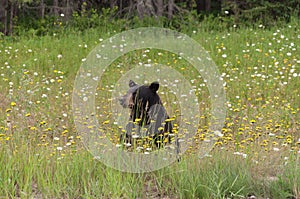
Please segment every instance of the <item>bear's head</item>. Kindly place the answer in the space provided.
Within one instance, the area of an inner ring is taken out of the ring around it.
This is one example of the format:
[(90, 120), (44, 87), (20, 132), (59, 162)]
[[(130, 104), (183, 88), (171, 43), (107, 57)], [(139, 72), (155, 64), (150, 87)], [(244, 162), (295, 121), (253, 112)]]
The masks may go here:
[(157, 82), (153, 82), (149, 85), (139, 85), (134, 82), (135, 81), (130, 80), (129, 83), (129, 88), (126, 94), (120, 98), (120, 103), (123, 107), (124, 108), (130, 108), (131, 110), (130, 118), (133, 122), (137, 122), (138, 120), (138, 124), (142, 126), (149, 124), (152, 111), (149, 111), (156, 107), (155, 105), (160, 105), (162, 104), (159, 96), (157, 92), (159, 88), (159, 83)]

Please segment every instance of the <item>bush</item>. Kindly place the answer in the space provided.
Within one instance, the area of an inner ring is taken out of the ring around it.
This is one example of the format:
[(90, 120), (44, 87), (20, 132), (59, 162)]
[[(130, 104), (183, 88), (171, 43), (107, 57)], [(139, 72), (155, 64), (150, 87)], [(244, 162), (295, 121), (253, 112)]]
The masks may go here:
[(296, 0), (287, 1), (267, 0), (263, 1), (259, 0), (252, 0), (240, 1), (228, 0), (223, 3), (222, 12), (224, 17), (230, 17), (236, 25), (243, 24), (250, 25), (254, 23), (259, 23), (269, 27), (273, 26), (279, 22), (285, 22), (285, 23), (290, 21), (293, 15), (298, 15), (299, 17), (300, 11), (300, 2)]

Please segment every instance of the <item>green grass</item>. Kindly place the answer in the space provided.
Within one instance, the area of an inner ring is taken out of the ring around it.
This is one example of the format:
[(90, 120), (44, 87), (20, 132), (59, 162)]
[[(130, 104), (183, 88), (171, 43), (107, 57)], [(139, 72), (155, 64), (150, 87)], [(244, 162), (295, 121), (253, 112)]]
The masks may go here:
[[(105, 39), (120, 31), (119, 29), (109, 31), (92, 29), (82, 33), (69, 32), (41, 37), (25, 36), (13, 39), (9, 38), (0, 41), (0, 150), (0, 198), (170, 198), (244, 198), (251, 193), (259, 198), (300, 198), (300, 168), (299, 164), (300, 138), (300, 90), (300, 58), (299, 53), (300, 43), (299, 22), (294, 21), (284, 27), (243, 29), (219, 32), (206, 30), (205, 26), (201, 26), (189, 35), (201, 44), (209, 53), (218, 66), (226, 85), (228, 113), (222, 132), (224, 136), (218, 139), (213, 150), (207, 157), (199, 158), (199, 147), (207, 134), (210, 114), (208, 110), (210, 106), (209, 95), (203, 81), (187, 62), (183, 60), (177, 55), (153, 49), (136, 51), (119, 58), (106, 71), (97, 88), (97, 113), (99, 121), (105, 124), (113, 142), (117, 143), (118, 131), (112, 119), (109, 103), (111, 84), (115, 83), (124, 73), (140, 62), (147, 63), (149, 59), (154, 63), (165, 64), (177, 70), (195, 86), (200, 103), (200, 111), (203, 116), (192, 146), (182, 158), (181, 162), (151, 173), (138, 174), (124, 173), (110, 168), (94, 158), (82, 145), (80, 133), (75, 130), (72, 114), (72, 95), (74, 79), (82, 61), (95, 46)], [(175, 115), (178, 106), (171, 103), (177, 100), (168, 88), (160, 88), (161, 95), (171, 116)]]

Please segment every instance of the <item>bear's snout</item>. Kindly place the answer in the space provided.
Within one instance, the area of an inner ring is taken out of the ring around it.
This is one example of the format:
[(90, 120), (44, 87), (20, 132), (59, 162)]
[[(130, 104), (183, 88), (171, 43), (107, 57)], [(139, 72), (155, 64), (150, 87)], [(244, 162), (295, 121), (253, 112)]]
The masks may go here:
[(132, 109), (134, 105), (134, 103), (132, 97), (132, 93), (127, 93), (126, 95), (122, 96), (119, 100), (120, 105), (124, 108), (128, 108)]
[(119, 100), (120, 105), (124, 108), (126, 108), (125, 97), (126, 96), (122, 96)]

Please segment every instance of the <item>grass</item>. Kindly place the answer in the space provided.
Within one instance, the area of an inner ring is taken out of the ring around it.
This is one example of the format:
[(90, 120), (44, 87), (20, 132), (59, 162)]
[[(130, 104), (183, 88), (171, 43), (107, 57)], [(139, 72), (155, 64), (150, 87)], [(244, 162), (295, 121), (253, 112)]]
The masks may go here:
[[(205, 83), (186, 61), (171, 53), (150, 49), (141, 50), (129, 53), (115, 61), (106, 71), (97, 88), (97, 110), (98, 120), (105, 125), (112, 141), (116, 144), (119, 132), (113, 122), (111, 110), (108, 104), (113, 84), (127, 71), (140, 62), (144, 63), (153, 62), (167, 65), (177, 70), (195, 87), (200, 104), (200, 126), (191, 146), (179, 162), (157, 171), (141, 174), (124, 173), (110, 168), (98, 161), (83, 147), (81, 135), (75, 129), (72, 116), (71, 102), (74, 79), (81, 64), (90, 51), (103, 40), (120, 31), (119, 29), (108, 31), (93, 28), (82, 33), (69, 33), (37, 37), (31, 36), (0, 40), (0, 121), (0, 198), (168, 198), (245, 198), (249, 195), (254, 195), (258, 198), (300, 198), (300, 169), (299, 164), (300, 142), (300, 98), (299, 94), (300, 74), (300, 60), (299, 53), (300, 41), (299, 22), (294, 21), (284, 27), (267, 29), (261, 26), (251, 29), (239, 29), (220, 32), (208, 31), (200, 26), (189, 35), (201, 44), (209, 53), (218, 66), (226, 85), (228, 114), (222, 131), (223, 137), (217, 139), (212, 151), (205, 157), (199, 159), (199, 150), (208, 132), (210, 100)], [(168, 88), (160, 88), (160, 94), (170, 114), (175, 116), (177, 108), (176, 99)]]

